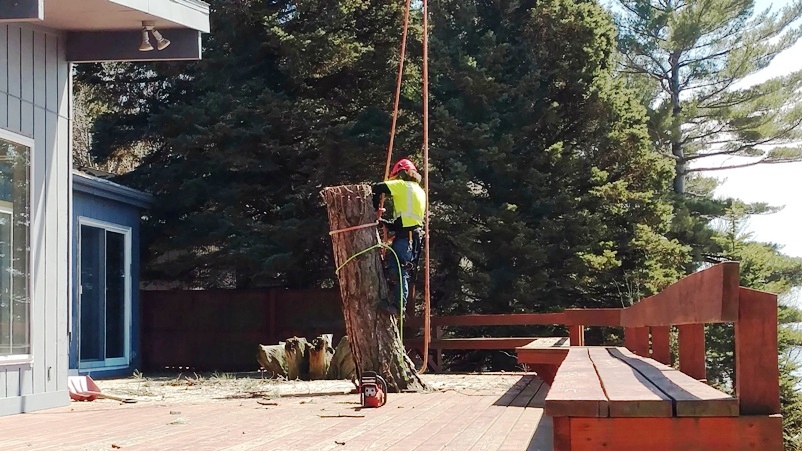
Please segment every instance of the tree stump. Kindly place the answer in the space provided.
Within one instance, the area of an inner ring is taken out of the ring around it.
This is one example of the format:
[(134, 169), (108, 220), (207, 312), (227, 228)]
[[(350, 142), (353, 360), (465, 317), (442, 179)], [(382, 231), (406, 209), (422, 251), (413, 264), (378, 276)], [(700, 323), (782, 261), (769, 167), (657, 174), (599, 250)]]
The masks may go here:
[[(385, 378), (390, 391), (420, 390), (426, 388), (399, 339), (399, 331), (396, 317), (379, 308), (379, 302), (385, 303), (389, 295), (380, 255), (381, 251), (377, 248), (351, 260), (338, 273), (342, 307), (352, 354), (359, 375), (363, 371), (373, 371)], [(372, 193), (369, 185), (348, 185), (326, 188), (320, 192), (327, 205), (330, 229), (335, 231), (376, 222), (376, 213), (372, 205)], [(343, 232), (336, 232), (331, 235), (335, 265), (339, 267), (356, 254), (380, 243), (377, 228), (369, 226)]]
[(343, 336), (335, 349), (334, 354), (331, 359), (329, 368), (326, 375), (326, 379), (355, 379), (356, 375), (355, 369), (355, 365), (351, 351), (348, 336)]
[(271, 377), (287, 377), (287, 364), (285, 356), (285, 342), (281, 342), (277, 345), (259, 345), (257, 360), (263, 369), (273, 374)]
[(332, 335), (328, 334), (314, 339), (309, 350), (309, 376), (311, 380), (317, 380), (325, 378), (329, 368), (331, 359), (334, 351), (331, 347)]
[(285, 355), (287, 363), (287, 372), (289, 380), (302, 379), (306, 380), (309, 373), (309, 344), (305, 338), (294, 337), (287, 339), (285, 346)]

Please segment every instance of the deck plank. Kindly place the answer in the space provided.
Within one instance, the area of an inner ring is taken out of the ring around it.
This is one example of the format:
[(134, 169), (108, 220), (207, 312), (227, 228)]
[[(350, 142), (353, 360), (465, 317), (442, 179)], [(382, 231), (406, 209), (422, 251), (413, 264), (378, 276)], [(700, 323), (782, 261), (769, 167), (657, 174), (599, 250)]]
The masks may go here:
[(471, 448), (479, 450), (495, 450), (500, 448), (524, 412), (526, 407), (539, 392), (544, 382), (538, 378), (533, 380), (525, 387), (496, 419), (488, 429)]
[(313, 449), (321, 451), (337, 450), (342, 448), (337, 442), (346, 444), (364, 442), (366, 438), (371, 439), (366, 443), (373, 443), (372, 438), (377, 438), (383, 435), (403, 432), (406, 424), (416, 417), (439, 406), (449, 396), (440, 392), (433, 393), (416, 393), (411, 395), (421, 397), (425, 401), (412, 408), (399, 408), (389, 404), (377, 409), (362, 409), (360, 413), (367, 411), (375, 412), (376, 416), (351, 428), (344, 430), (316, 443), (310, 441), (304, 448)]
[(407, 449), (411, 449), (406, 444), (407, 439), (414, 436), (418, 430), (435, 421), (445, 412), (456, 406), (464, 405), (466, 401), (464, 397), (453, 391), (438, 393), (438, 401), (430, 400), (431, 405), (421, 406), (399, 417), (393, 426), (391, 433), (367, 433), (353, 439), (346, 444), (351, 448), (363, 450), (385, 450), (397, 444), (403, 445)]
[(651, 383), (644, 376), (622, 361), (611, 355), (607, 348), (590, 348), (588, 351), (609, 402), (609, 417), (670, 417), (673, 413), (673, 404), (671, 399)]
[(467, 425), (462, 421), (472, 410), (476, 410), (477, 406), (485, 406), (489, 404), (489, 400), (482, 396), (465, 395), (461, 395), (464, 399), (460, 402), (453, 405), (447, 410), (440, 412), (436, 418), (428, 422), (419, 428), (412, 434), (408, 436), (402, 441), (398, 442), (387, 448), (390, 451), (407, 451), (412, 450), (439, 449), (432, 446), (431, 440), (441, 437), (449, 437), (457, 434)]
[(358, 395), (315, 393), (315, 383), (304, 384), (312, 388), (311, 393), (295, 393), (271, 400), (279, 405), (264, 405), (265, 400), (257, 398), (182, 398), (180, 402), (173, 399), (141, 399), (137, 404), (122, 404), (106, 400), (89, 403), (74, 403), (68, 407), (10, 417), (0, 417), (0, 449), (72, 450), (85, 449), (112, 449), (114, 445), (126, 449), (191, 449), (195, 451), (214, 450), (279, 449), (283, 451), (315, 449), (354, 450), (376, 449), (417, 450), (488, 448), (493, 449), (544, 449), (534, 446), (551, 422), (535, 405), (545, 392), (539, 379), (529, 374), (502, 374), (498, 375), (466, 375), (464, 383), (452, 377), (436, 392), (391, 394), (387, 405), (377, 409), (357, 409)]
[[(357, 416), (365, 415), (364, 419), (360, 420), (351, 418), (323, 418), (320, 426), (309, 425), (305, 424), (301, 430), (296, 429), (294, 434), (276, 437), (271, 433), (264, 445), (258, 444), (266, 449), (275, 450), (302, 449), (313, 444), (325, 443), (331, 444), (330, 438), (339, 434), (344, 430), (359, 427), (364, 422), (368, 422), (377, 427), (389, 419), (384, 421), (374, 420), (368, 417), (380, 417), (383, 412), (379, 412), (379, 409), (359, 409), (358, 395), (352, 395), (352, 404), (348, 407), (344, 406), (339, 412), (335, 410), (319, 412), (322, 416), (327, 414), (336, 415), (340, 414)], [(408, 411), (414, 409), (428, 401), (428, 397), (421, 393), (412, 393), (401, 397), (392, 396), (392, 406), (396, 409)], [(294, 422), (297, 426), (297, 416)]]
[(526, 407), (518, 419), (515, 423), (498, 450), (511, 451), (518, 451), (528, 449), (552, 450), (552, 437), (551, 418), (545, 415), (542, 408), (530, 407)]
[(470, 449), (493, 424), (497, 419), (516, 398), (529, 384), (536, 383), (540, 384), (540, 379), (529, 375), (527, 384), (515, 390), (510, 390), (495, 402), (491, 405), (487, 406), (479, 415), (472, 420), (469, 426), (463, 430), (445, 445), (444, 449), (460, 451)]

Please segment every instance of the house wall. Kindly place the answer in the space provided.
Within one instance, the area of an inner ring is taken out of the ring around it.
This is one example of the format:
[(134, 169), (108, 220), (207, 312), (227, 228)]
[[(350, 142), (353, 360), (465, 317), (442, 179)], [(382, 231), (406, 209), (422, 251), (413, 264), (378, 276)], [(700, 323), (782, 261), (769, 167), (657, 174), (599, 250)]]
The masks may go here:
[(65, 45), (60, 33), (28, 25), (0, 24), (0, 127), (33, 138), (30, 191), (32, 220), (30, 228), (31, 248), (31, 335), (32, 359), (30, 363), (0, 365), (0, 415), (31, 411), (69, 404), (67, 388), (68, 346), (67, 314), (70, 288), (69, 250), (70, 224), (69, 206), (71, 153), (69, 144), (71, 115), (69, 66), (65, 58)]
[[(89, 373), (94, 377), (107, 377), (119, 375), (130, 375), (132, 370), (139, 367), (140, 355), (140, 346), (139, 333), (140, 327), (139, 288), (140, 256), (140, 211), (137, 207), (117, 201), (111, 200), (75, 190), (73, 194), (73, 228), (72, 245), (74, 250), (72, 258), (72, 274), (78, 274), (79, 224), (79, 217), (89, 218), (125, 227), (131, 227), (131, 265), (130, 269), (131, 281), (131, 314), (130, 335), (131, 339), (130, 354), (131, 361), (128, 367), (110, 370), (94, 369), (80, 372)], [(77, 369), (79, 362), (77, 327), (73, 326), (73, 338), (70, 345), (70, 368)], [(71, 313), (73, 325), (79, 324), (78, 308), (76, 303)], [(73, 299), (78, 300), (78, 285), (77, 280), (73, 285)]]

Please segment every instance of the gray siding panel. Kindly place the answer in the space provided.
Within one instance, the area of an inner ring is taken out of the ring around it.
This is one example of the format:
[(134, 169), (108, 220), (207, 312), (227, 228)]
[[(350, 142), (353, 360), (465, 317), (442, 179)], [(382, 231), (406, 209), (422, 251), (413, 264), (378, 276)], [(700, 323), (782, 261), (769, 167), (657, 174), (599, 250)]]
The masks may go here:
[[(37, 369), (44, 371), (47, 392), (56, 389), (54, 366), (58, 363), (56, 346), (60, 339), (57, 335), (58, 309), (58, 287), (56, 282), (57, 272), (55, 267), (47, 267), (44, 288), (45, 315), (44, 322), (45, 364)], [(56, 198), (58, 189), (57, 182), (57, 158), (59, 147), (57, 140), (60, 119), (56, 113), (47, 111), (47, 148), (56, 150), (47, 153), (45, 164), (45, 202), (49, 211), (57, 212)], [(45, 214), (44, 219), (44, 227), (46, 239), (45, 252), (45, 258), (47, 262), (58, 262), (58, 249), (57, 245), (59, 233), (56, 214)], [(49, 237), (55, 238), (51, 244)]]
[(0, 92), (0, 127), (8, 128), (8, 96), (5, 92)]
[(7, 91), (9, 95), (17, 98), (21, 98), (21, 88), (20, 73), (21, 57), (20, 53), (21, 49), (21, 28), (17, 26), (9, 25), (7, 34), (8, 68), (7, 73), (8, 87)]
[(12, 397), (0, 399), (0, 416), (18, 413), (29, 412), (51, 408), (57, 406), (64, 406), (69, 404), (70, 400), (68, 390), (63, 391), (26, 395), (19, 397)]
[(64, 405), (69, 402), (66, 389), (68, 361), (67, 308), (69, 301), (69, 210), (70, 138), (69, 67), (64, 57), (63, 40), (59, 33), (17, 24), (0, 24), (0, 126), (34, 139), (31, 178), (31, 338), (33, 363), (24, 366), (0, 365), (0, 415)]
[(45, 86), (44, 85), (46, 106), (49, 111), (58, 112), (58, 103), (59, 98), (58, 94), (59, 90), (58, 83), (58, 65), (62, 63), (58, 59), (58, 37), (51, 35), (46, 35), (45, 53), (46, 57)]
[[(9, 64), (8, 57), (8, 25), (4, 24), (0, 24), (0, 91), (7, 93), (8, 91), (8, 68)], [(0, 103), (0, 109), (5, 109), (5, 103)]]
[[(56, 269), (57, 279), (54, 286), (59, 302), (56, 303), (55, 320), (55, 331), (57, 338), (56, 353), (57, 357), (53, 374), (56, 390), (67, 390), (67, 383), (69, 360), (68, 314), (69, 310), (70, 262), (69, 255), (71, 234), (72, 230), (69, 204), (71, 196), (71, 161), (72, 157), (71, 140), (71, 73), (69, 64), (60, 64), (58, 72), (60, 103), (56, 158), (54, 186), (55, 203), (58, 207), (54, 233), (59, 235), (55, 254), (57, 263)], [(64, 40), (59, 42), (59, 61), (66, 61)]]
[(34, 95), (34, 105), (45, 108), (47, 103), (45, 102), (46, 94), (44, 87), (46, 79), (46, 70), (47, 66), (46, 57), (46, 44), (47, 38), (45, 34), (41, 33), (34, 33), (33, 59), (34, 71), (33, 75)]
[(34, 31), (30, 29), (21, 29), (20, 36), (20, 74), (21, 98), (24, 103), (32, 104), (34, 97), (34, 83), (33, 64), (34, 54), (33, 50), (34, 42)]
[[(34, 340), (32, 344), (35, 361), (31, 373), (33, 392), (38, 393), (45, 392), (46, 386), (43, 371), (44, 358), (35, 358), (45, 355), (45, 340), (42, 336), (45, 326), (45, 319), (44, 288), (47, 284), (44, 279), (46, 274), (44, 245), (45, 231), (41, 221), (37, 219), (32, 222), (31, 236), (33, 256), (32, 261), (34, 266), (33, 295), (32, 328), (36, 337), (42, 337), (42, 339)], [(35, 131), (34, 138), (36, 143), (44, 147), (48, 129), (47, 118), (48, 114), (44, 108), (35, 107)], [(31, 192), (34, 203), (38, 211), (34, 214), (34, 218), (42, 218), (44, 187), (42, 183), (34, 185)], [(46, 167), (43, 162), (35, 161), (33, 178), (37, 180), (43, 180)]]
[(12, 95), (8, 95), (8, 109), (7, 128), (14, 131), (21, 131), (21, 110), (20, 99), (17, 97)]
[(7, 385), (7, 396), (10, 397), (21, 396), (20, 377), (21, 368), (12, 366), (7, 369), (6, 373)]

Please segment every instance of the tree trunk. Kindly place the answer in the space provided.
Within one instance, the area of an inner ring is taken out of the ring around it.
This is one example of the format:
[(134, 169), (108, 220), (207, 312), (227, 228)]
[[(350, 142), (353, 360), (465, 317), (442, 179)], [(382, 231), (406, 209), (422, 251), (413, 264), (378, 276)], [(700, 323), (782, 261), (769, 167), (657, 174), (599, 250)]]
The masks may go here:
[[(376, 227), (368, 227), (331, 234), (335, 267), (343, 266), (338, 273), (342, 307), (351, 349), (358, 374), (364, 371), (374, 371), (385, 379), (390, 391), (420, 390), (426, 387), (400, 342), (397, 318), (379, 308), (380, 303), (387, 303), (389, 293), (378, 248), (367, 252), (345, 264), (348, 259), (360, 252), (377, 245), (380, 241)], [(325, 188), (321, 193), (327, 205), (330, 227), (334, 231), (376, 222), (376, 213), (372, 206), (372, 192), (368, 185), (349, 185)]]

